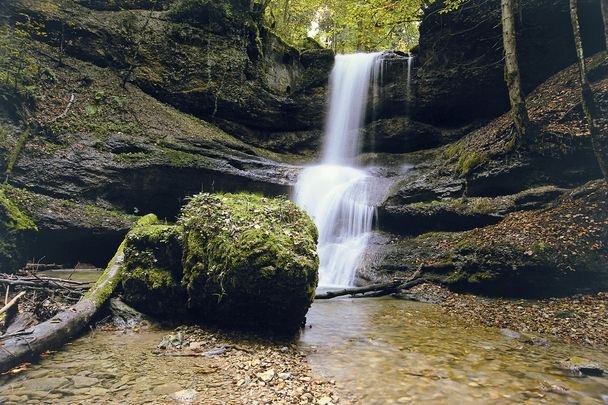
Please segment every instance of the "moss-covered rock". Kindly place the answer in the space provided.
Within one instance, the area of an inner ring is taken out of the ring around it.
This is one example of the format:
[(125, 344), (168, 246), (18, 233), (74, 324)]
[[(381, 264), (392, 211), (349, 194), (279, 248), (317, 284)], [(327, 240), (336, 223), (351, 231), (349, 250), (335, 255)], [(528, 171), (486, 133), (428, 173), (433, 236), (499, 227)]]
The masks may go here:
[(36, 225), (7, 195), (5, 191), (5, 186), (0, 186), (0, 272), (12, 273), (24, 265), (27, 257), (27, 248), (31, 241), (37, 231)]
[(142, 312), (165, 319), (188, 318), (234, 327), (292, 333), (300, 326), (313, 299), (318, 280), (317, 229), (308, 216), (291, 202), (284, 199), (271, 199), (249, 194), (199, 194), (193, 198), (183, 210), (177, 225), (162, 225), (155, 222), (137, 225), (125, 238), (123, 272), (121, 280), (122, 294), (126, 302)]
[(179, 223), (185, 230), (184, 284), (188, 292), (190, 309), (208, 320), (223, 324), (259, 329), (271, 329), (292, 332), (300, 326), (313, 299), (318, 280), (317, 229), (308, 216), (291, 202), (283, 199), (270, 199), (255, 195), (241, 194), (199, 194), (193, 198), (183, 210)]
[(129, 233), (125, 239), (124, 256), (125, 254), (121, 280), (122, 291), (125, 301), (139, 310), (148, 314), (162, 317), (183, 314), (186, 300), (185, 291), (181, 285), (182, 272), (181, 261), (182, 251), (181, 247), (182, 231), (179, 227), (167, 225), (149, 224), (144, 226), (138, 226)]

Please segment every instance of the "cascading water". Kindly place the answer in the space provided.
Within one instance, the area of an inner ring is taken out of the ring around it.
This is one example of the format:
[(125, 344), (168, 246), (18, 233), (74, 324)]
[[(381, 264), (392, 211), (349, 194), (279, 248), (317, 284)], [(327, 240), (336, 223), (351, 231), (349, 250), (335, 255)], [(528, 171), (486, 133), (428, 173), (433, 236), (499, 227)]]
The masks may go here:
[(374, 78), (383, 69), (378, 69), (380, 53), (338, 55), (330, 79), (330, 106), (325, 135), (321, 164), (304, 169), (298, 179), (295, 191), (295, 201), (311, 215), (319, 230), (319, 242), (318, 249), (320, 258), (319, 285), (323, 287), (353, 285), (357, 267), (365, 250), (372, 227), (375, 208), (368, 203), (368, 183), (369, 177), (365, 171), (357, 167), (356, 160), (360, 148), (359, 141), (359, 133), (365, 117), (370, 84)]

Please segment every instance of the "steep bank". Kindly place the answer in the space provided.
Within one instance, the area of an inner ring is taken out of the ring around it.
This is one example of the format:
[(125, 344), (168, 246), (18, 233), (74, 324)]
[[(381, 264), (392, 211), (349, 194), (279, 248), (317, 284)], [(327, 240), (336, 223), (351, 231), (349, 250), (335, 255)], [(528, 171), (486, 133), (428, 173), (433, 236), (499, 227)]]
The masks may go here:
[[(534, 128), (533, 143), (525, 148), (513, 148), (511, 119), (505, 115), (454, 143), (420, 157), (403, 155), (401, 161), (415, 158), (414, 167), (399, 177), (379, 211), (379, 223), (382, 230), (407, 236), (386, 235), (378, 239), (378, 246), (370, 253), (378, 263), (370, 265), (371, 273), (385, 276), (415, 270), (420, 263), (440, 264), (443, 273), (433, 275), (435, 279), (456, 289), (496, 295), (541, 296), (587, 291), (603, 291), (606, 287), (606, 236), (608, 221), (605, 209), (605, 185), (600, 181), (586, 183), (601, 176), (591, 149), (589, 135), (583, 122), (576, 81), (576, 68), (572, 65), (537, 88), (528, 98), (528, 107)], [(605, 54), (599, 54), (589, 60), (593, 85), (602, 109), (607, 112), (608, 76)], [(606, 121), (602, 121), (603, 131), (607, 130)], [(468, 232), (457, 232), (476, 228)]]

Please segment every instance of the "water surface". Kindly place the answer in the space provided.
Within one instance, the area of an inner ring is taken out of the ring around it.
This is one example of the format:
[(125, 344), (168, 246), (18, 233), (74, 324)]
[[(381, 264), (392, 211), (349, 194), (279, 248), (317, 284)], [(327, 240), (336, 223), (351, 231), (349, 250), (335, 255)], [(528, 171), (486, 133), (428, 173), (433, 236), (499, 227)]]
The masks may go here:
[(308, 327), (301, 339), (301, 346), (312, 351), (309, 359), (314, 371), (326, 377), (335, 379), (347, 390), (353, 391), (363, 404), (423, 403), (428, 404), (508, 404), (537, 403), (604, 404), (603, 395), (608, 395), (608, 377), (573, 377), (559, 367), (560, 361), (575, 356), (590, 358), (606, 366), (608, 362), (608, 353), (578, 346), (549, 341), (547, 346), (537, 346), (505, 336), (500, 330), (482, 327), (467, 328), (441, 312), (439, 306), (386, 298), (382, 299), (345, 299), (315, 302), (308, 315)]

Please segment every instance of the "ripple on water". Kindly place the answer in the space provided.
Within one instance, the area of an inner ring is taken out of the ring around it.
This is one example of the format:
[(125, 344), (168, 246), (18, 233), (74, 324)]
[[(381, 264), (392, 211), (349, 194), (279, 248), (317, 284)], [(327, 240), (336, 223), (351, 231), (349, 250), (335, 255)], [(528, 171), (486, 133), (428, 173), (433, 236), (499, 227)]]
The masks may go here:
[(334, 378), (348, 389), (356, 390), (363, 404), (407, 403), (474, 404), (491, 402), (499, 404), (540, 403), (558, 403), (605, 404), (602, 395), (608, 394), (608, 377), (594, 377), (581, 378), (569, 376), (558, 367), (560, 361), (575, 355), (594, 359), (604, 365), (608, 365), (608, 353), (573, 345), (550, 341), (547, 347), (535, 346), (504, 336), (499, 330), (481, 327), (473, 328), (461, 326), (456, 320), (441, 313), (437, 306), (393, 299), (343, 299), (331, 301), (319, 301), (313, 305), (307, 317), (309, 324), (301, 339), (301, 345), (312, 350), (309, 359), (315, 371), (329, 378)]

